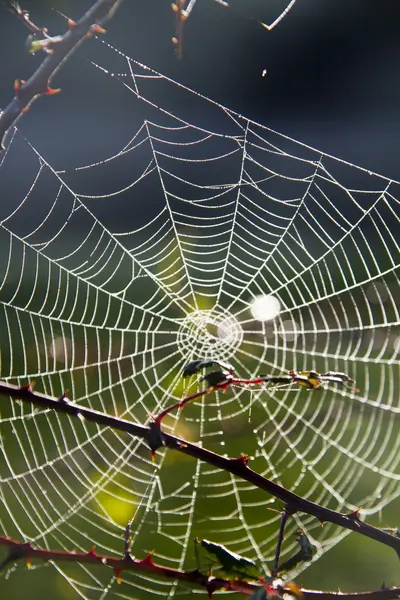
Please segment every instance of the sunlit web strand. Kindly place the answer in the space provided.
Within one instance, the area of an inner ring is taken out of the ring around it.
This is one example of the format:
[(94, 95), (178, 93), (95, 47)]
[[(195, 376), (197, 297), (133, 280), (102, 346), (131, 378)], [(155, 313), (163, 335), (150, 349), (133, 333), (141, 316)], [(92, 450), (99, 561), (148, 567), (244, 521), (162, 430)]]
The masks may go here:
[[(77, 197), (68, 185), (63, 180), (59, 174), (52, 168), (50, 164), (43, 159), (39, 154), (36, 149), (28, 143), (35, 153), (46, 166), (57, 178), (78, 204), (78, 205), (83, 207), (93, 220), (93, 223), (102, 227), (104, 233), (114, 241), (115, 245), (119, 247), (121, 251), (126, 253), (131, 259), (134, 264), (137, 260), (133, 255), (126, 250), (126, 248), (120, 245), (115, 236), (100, 223), (98, 221), (90, 210), (82, 202), (79, 197)], [(169, 294), (168, 290), (161, 281), (156, 278), (155, 279), (157, 283), (173, 302), (177, 302), (177, 298)], [(139, 263), (139, 265), (147, 275), (154, 279), (154, 274), (149, 271)], [(152, 309), (146, 308), (147, 312)]]

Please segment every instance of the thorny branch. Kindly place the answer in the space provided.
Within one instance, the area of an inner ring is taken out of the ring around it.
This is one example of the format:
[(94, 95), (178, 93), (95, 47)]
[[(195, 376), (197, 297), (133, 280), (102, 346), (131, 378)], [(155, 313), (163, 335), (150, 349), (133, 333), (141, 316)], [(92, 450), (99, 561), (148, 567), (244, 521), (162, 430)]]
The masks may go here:
[(30, 20), (28, 12), (21, 9), (18, 2), (8, 0), (7, 4), (12, 13), (16, 15), (28, 28), (35, 36), (43, 35), (44, 41), (35, 42), (38, 51), (42, 49), (46, 51), (46, 57), (32, 76), (26, 81), (15, 81), (15, 95), (13, 99), (0, 115), (0, 133), (1, 145), (0, 152), (5, 149), (7, 135), (10, 129), (28, 109), (36, 99), (44, 95), (53, 94), (60, 90), (54, 90), (50, 86), (53, 77), (65, 62), (71, 53), (75, 51), (84, 40), (97, 32), (105, 32), (99, 26), (112, 17), (123, 0), (97, 0), (94, 4), (78, 22), (69, 21), (67, 32), (55, 38), (49, 37), (45, 28), (38, 27)]
[(2, 569), (20, 559), (24, 559), (28, 567), (31, 566), (31, 560), (37, 559), (46, 562), (51, 560), (55, 561), (74, 562), (81, 564), (103, 565), (113, 569), (115, 578), (119, 583), (123, 571), (149, 572), (160, 577), (198, 585), (207, 589), (209, 593), (222, 588), (232, 591), (240, 591), (249, 595), (253, 593), (256, 585), (244, 582), (234, 582), (217, 578), (210, 578), (201, 574), (198, 570), (188, 571), (161, 566), (154, 562), (151, 554), (140, 560), (125, 552), (122, 558), (97, 554), (94, 547), (88, 553), (68, 552), (35, 548), (29, 543), (22, 543), (8, 538), (0, 537), (0, 545), (8, 548), (9, 554), (0, 566)]
[(116, 581), (120, 584), (123, 571), (150, 573), (155, 576), (206, 588), (210, 598), (215, 590), (221, 590), (238, 592), (248, 596), (253, 595), (258, 588), (264, 587), (267, 592), (267, 597), (282, 597), (286, 594), (299, 597), (303, 600), (391, 600), (400, 597), (400, 588), (396, 587), (390, 588), (383, 587), (375, 591), (356, 593), (328, 592), (299, 588), (291, 583), (283, 585), (279, 584), (275, 585), (264, 582), (249, 582), (237, 580), (229, 580), (201, 574), (197, 569), (190, 571), (165, 567), (154, 562), (150, 553), (143, 559), (138, 559), (127, 553), (121, 558), (96, 553), (94, 547), (87, 553), (71, 552), (42, 549), (36, 548), (28, 542), (18, 542), (9, 538), (0, 537), (0, 545), (8, 549), (9, 554), (0, 566), (0, 570), (12, 565), (18, 560), (24, 559), (27, 566), (31, 567), (31, 560), (72, 562), (83, 564), (99, 565), (113, 568)]
[[(164, 447), (173, 449), (233, 474), (270, 494), (284, 503), (286, 512), (291, 514), (302, 512), (316, 517), (321, 523), (330, 522), (378, 541), (394, 549), (400, 559), (400, 538), (388, 532), (365, 523), (360, 519), (358, 511), (348, 514), (344, 514), (319, 505), (298, 495), (257, 473), (248, 466), (248, 456), (233, 458), (223, 456), (161, 430), (160, 419), (156, 417), (148, 426), (136, 424), (124, 419), (81, 406), (70, 401), (64, 393), (59, 399), (41, 393), (35, 392), (32, 386), (19, 387), (6, 382), (0, 382), (0, 394), (16, 400), (20, 400), (44, 408), (67, 414), (73, 417), (79, 417), (91, 422), (117, 430), (126, 432), (136, 437), (142, 438), (146, 441), (153, 453), (159, 448)], [(214, 389), (224, 388), (226, 384), (214, 385)], [(181, 403), (186, 403), (184, 398)]]

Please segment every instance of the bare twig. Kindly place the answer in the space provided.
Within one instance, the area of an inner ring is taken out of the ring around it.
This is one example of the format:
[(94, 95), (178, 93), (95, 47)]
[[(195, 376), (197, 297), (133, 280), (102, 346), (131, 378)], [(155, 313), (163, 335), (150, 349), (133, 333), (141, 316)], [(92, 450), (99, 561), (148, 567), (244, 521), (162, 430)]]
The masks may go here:
[(37, 27), (29, 18), (28, 13), (20, 8), (18, 3), (14, 2), (8, 3), (11, 11), (35, 34), (43, 34), (46, 42), (37, 48), (46, 50), (47, 56), (32, 76), (26, 81), (15, 81), (15, 95), (13, 99), (0, 115), (0, 130), (1, 148), (4, 150), (9, 130), (18, 120), (37, 98), (41, 96), (54, 93), (59, 90), (52, 90), (50, 86), (53, 77), (65, 62), (72, 52), (76, 50), (85, 38), (100, 30), (95, 28), (111, 18), (123, 0), (97, 0), (82, 18), (76, 23), (69, 21), (69, 28), (66, 33), (56, 38), (49, 38), (45, 29)]
[(257, 473), (248, 467), (248, 457), (228, 458), (196, 445), (161, 430), (158, 424), (154, 421), (148, 426), (138, 425), (129, 421), (74, 404), (68, 400), (64, 393), (59, 399), (35, 392), (30, 385), (21, 388), (6, 382), (0, 382), (0, 394), (38, 406), (67, 414), (73, 417), (82, 417), (89, 421), (145, 439), (153, 452), (163, 446), (186, 454), (233, 474), (270, 494), (283, 502), (288, 513), (302, 512), (316, 517), (321, 523), (330, 522), (346, 529), (351, 530), (375, 540), (394, 549), (400, 558), (400, 538), (380, 529), (367, 524), (360, 520), (358, 510), (348, 514), (343, 514), (320, 505), (301, 497)]
[(29, 30), (33, 34), (38, 35), (42, 35), (47, 36), (47, 29), (39, 27), (31, 21), (28, 10), (23, 10), (20, 5), (16, 0), (6, 0), (6, 4), (10, 12), (20, 20)]

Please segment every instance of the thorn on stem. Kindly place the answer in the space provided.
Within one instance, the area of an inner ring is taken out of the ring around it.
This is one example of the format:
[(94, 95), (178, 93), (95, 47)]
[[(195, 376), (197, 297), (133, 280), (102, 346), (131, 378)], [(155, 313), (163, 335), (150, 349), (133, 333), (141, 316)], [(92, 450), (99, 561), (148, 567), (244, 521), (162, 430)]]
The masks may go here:
[(347, 517), (356, 521), (360, 521), (361, 522), (360, 514), (359, 514), (363, 507), (362, 506), (350, 513), (344, 515), (347, 516)]
[(248, 462), (253, 459), (253, 457), (249, 455), (242, 455), (239, 457), (235, 458), (231, 458), (229, 459), (231, 463), (235, 463), (239, 466), (248, 467)]
[(26, 82), (27, 81), (23, 80), (15, 79), (14, 84), (14, 92), (18, 95), (22, 87)]
[(29, 384), (19, 387), (20, 391), (31, 393), (32, 393), (35, 387), (36, 383), (37, 382), (33, 380), (29, 382)]
[(114, 576), (117, 583), (117, 584), (121, 584), (121, 569), (114, 569)]
[(90, 26), (90, 32), (96, 34), (105, 34), (106, 32), (106, 30), (99, 25), (97, 24)]
[(61, 92), (61, 88), (54, 89), (47, 85), (47, 87), (45, 91), (42, 93), (45, 95), (53, 95)]
[(152, 554), (153, 556), (154, 550), (152, 550), (145, 558), (139, 561), (139, 564), (144, 565), (153, 566), (154, 564)]
[(70, 390), (65, 390), (62, 394), (58, 399), (58, 401), (64, 403), (68, 403), (69, 401), (67, 395), (69, 391)]

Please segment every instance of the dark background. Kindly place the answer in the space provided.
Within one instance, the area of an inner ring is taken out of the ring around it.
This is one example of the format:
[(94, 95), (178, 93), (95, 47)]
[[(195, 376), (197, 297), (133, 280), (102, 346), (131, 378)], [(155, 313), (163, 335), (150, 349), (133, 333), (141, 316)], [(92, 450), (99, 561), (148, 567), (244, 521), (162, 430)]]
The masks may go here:
[[(229, 10), (212, 0), (198, 0), (184, 28), (183, 60), (176, 60), (171, 39), (175, 32), (175, 19), (169, 0), (126, 0), (107, 27), (107, 40), (132, 57), (231, 108), (270, 127), (322, 150), (393, 178), (398, 179), (397, 147), (400, 130), (399, 108), (400, 4), (397, 0), (298, 0), (282, 21), (270, 33), (260, 26), (256, 19), (271, 23), (288, 4), (282, 0), (232, 0)], [(84, 73), (78, 62), (90, 50), (89, 45), (81, 48), (72, 68), (68, 65), (55, 78), (54, 84), (63, 88), (63, 94), (36, 104), (19, 125), (26, 134), (36, 133), (42, 118), (58, 120), (76, 110), (85, 94), (93, 95), (91, 110), (94, 115), (99, 98), (81, 81)], [(1, 60), (0, 106), (6, 105), (12, 95), (14, 78), (27, 78), (42, 58), (28, 56), (23, 47), (27, 32), (7, 10), (0, 12), (0, 44)], [(56, 35), (66, 26), (54, 8), (77, 19), (93, 2), (80, 0), (26, 0), (23, 6), (30, 10), (32, 19)], [(107, 90), (101, 90), (102, 101), (107, 102)], [(263, 69), (267, 69), (267, 77), (262, 77)]]

